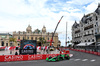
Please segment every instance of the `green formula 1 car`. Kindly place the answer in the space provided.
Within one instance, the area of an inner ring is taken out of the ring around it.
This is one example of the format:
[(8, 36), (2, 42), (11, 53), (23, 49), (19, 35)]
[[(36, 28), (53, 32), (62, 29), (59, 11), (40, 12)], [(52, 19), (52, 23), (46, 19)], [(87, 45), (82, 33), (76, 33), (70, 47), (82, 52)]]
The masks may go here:
[(46, 61), (54, 61), (67, 60), (68, 59), (69, 60), (70, 58), (69, 54), (61, 54), (55, 57), (52, 57), (46, 58)]

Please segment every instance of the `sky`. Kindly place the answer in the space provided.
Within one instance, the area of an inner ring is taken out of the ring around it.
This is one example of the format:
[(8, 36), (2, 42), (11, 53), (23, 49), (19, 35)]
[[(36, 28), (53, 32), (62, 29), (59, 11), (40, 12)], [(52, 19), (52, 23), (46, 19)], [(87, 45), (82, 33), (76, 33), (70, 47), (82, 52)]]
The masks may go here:
[(60, 23), (59, 24), (56, 32), (58, 32), (59, 36), (59, 40), (61, 41), (61, 45), (64, 46), (65, 46), (66, 32), (66, 21), (67, 23), (67, 38), (69, 42), (72, 38), (71, 34), (72, 30), (71, 30), (73, 23), (74, 25), (75, 19), (79, 24), (79, 22), (85, 13), (86, 14), (91, 13), (95, 11), (98, 6), (98, 3), (100, 3), (100, 0), (0, 0), (0, 32), (4, 33), (7, 32), (12, 33), (14, 31), (26, 31), (26, 29), (30, 23), (31, 27), (32, 25), (32, 31), (36, 30), (34, 29), (39, 29), (41, 30), (43, 26), (45, 26), (48, 33), (49, 32), (54, 32), (54, 30), (57, 24), (61, 17), (62, 16), (64, 16)]

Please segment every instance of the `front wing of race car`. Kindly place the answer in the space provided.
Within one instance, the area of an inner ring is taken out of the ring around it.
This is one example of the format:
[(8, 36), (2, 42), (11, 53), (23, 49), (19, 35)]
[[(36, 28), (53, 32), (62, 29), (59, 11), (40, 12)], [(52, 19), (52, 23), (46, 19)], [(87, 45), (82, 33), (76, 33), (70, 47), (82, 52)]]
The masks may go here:
[(46, 58), (46, 61), (59, 61), (59, 57), (58, 59), (56, 55), (56, 57), (51, 58), (53, 57)]

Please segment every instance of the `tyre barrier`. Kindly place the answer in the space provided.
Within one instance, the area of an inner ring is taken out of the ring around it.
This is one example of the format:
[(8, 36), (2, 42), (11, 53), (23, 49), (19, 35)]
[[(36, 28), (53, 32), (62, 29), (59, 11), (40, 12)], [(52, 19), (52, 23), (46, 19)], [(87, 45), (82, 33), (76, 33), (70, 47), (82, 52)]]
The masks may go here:
[(85, 50), (74, 49), (70, 49), (70, 50), (75, 51), (83, 52), (92, 54), (99, 55), (100, 57), (100, 52), (89, 51)]
[[(35, 55), (0, 55), (0, 62), (4, 62), (17, 61), (21, 61), (34, 60), (45, 60), (46, 58), (51, 56), (52, 57), (58, 56), (60, 54), (35, 54), (37, 55), (33, 54)], [(64, 54), (69, 54), (70, 55), (68, 52), (66, 53), (61, 53)]]

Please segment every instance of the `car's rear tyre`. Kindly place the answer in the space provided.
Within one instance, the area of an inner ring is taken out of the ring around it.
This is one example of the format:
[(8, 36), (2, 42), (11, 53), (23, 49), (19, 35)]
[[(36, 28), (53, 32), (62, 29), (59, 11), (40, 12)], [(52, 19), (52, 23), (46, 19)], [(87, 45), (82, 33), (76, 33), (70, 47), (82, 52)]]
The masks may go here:
[(71, 58), (69, 56), (65, 58), (68, 60)]

